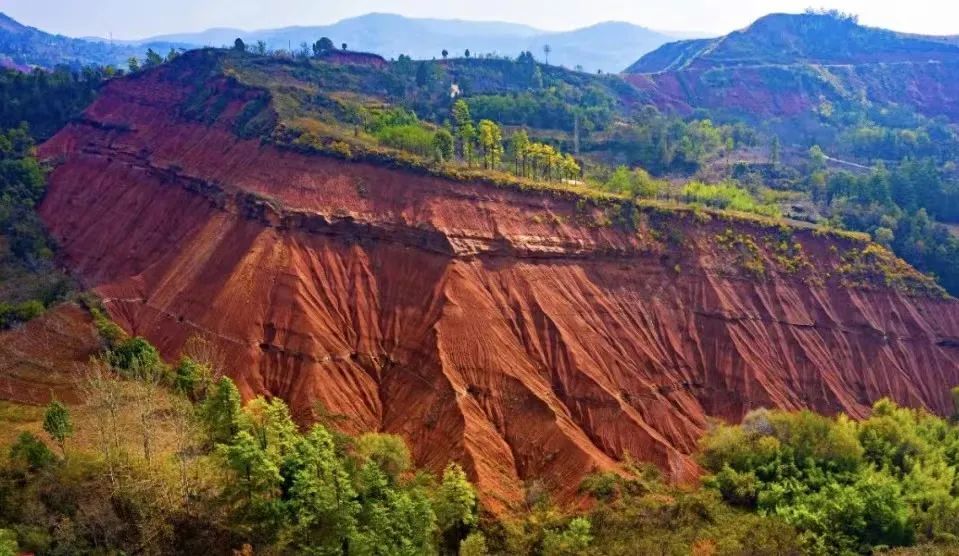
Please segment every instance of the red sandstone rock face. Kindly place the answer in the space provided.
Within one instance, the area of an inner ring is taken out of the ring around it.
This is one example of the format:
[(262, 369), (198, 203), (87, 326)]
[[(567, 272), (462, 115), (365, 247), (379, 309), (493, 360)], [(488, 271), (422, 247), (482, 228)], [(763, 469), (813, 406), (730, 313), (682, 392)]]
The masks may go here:
[(866, 290), (843, 287), (833, 273), (838, 257), (827, 240), (807, 231), (795, 232), (817, 272), (816, 280), (772, 270), (762, 280), (742, 274), (716, 244), (715, 236), (730, 228), (761, 238), (774, 233), (719, 221), (698, 222), (693, 217), (641, 215), (639, 233), (597, 223), (597, 209), (584, 209), (569, 201), (478, 184), (457, 183), (289, 151), (234, 137), (228, 123), (241, 108), (236, 101), (209, 127), (178, 118), (178, 108), (190, 90), (166, 78), (164, 70), (112, 83), (85, 116), (42, 146), (42, 155), (57, 163), (41, 212), (75, 274), (104, 297), (112, 316), (132, 333), (145, 335), (172, 358), (193, 334), (213, 338), (228, 352), (233, 374), (245, 396), (272, 395), (288, 400), (299, 419), (310, 420), (319, 403), (350, 431), (382, 430), (405, 436), (418, 464), (438, 469), (452, 458), (465, 464), (492, 509), (505, 508), (521, 499), (524, 481), (542, 477), (562, 498), (572, 496), (585, 473), (612, 468), (626, 454), (655, 463), (680, 479), (696, 476), (691, 454), (710, 417), (735, 419), (760, 406), (865, 415), (871, 402), (883, 396), (944, 413), (952, 409), (947, 390), (959, 382), (959, 306), (953, 301), (913, 298), (889, 289)]

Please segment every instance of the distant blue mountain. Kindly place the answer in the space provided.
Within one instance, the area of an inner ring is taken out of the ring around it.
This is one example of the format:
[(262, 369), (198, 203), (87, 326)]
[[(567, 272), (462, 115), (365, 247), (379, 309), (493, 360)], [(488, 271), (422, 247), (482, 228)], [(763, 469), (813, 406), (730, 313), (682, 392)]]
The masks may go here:
[(162, 54), (166, 54), (170, 49), (188, 46), (167, 41), (145, 41), (129, 44), (115, 43), (102, 39), (79, 39), (46, 33), (38, 29), (24, 25), (0, 12), (0, 67), (11, 67), (24, 70), (34, 67), (52, 67), (58, 65), (66, 65), (77, 68), (86, 65), (125, 65), (128, 58), (134, 56), (142, 58), (148, 48), (152, 48)]

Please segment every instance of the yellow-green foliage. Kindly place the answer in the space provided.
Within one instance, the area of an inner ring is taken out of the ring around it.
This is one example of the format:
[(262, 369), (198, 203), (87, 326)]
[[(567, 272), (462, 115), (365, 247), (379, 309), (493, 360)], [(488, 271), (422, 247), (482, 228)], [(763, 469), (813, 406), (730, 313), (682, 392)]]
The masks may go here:
[[(627, 455), (620, 472), (601, 472), (587, 477), (580, 486), (581, 493), (594, 498), (595, 504), (584, 516), (561, 511), (544, 500), (526, 496), (535, 501), (528, 511), (486, 526), (486, 540), (491, 554), (543, 554), (538, 548), (566, 540), (578, 529), (581, 533), (585, 530), (583, 518), (588, 519), (589, 544), (580, 550), (559, 553), (620, 556), (639, 554), (760, 554), (768, 555), (798, 554), (801, 542), (798, 532), (775, 516), (766, 516), (732, 507), (713, 491), (693, 488), (682, 488), (665, 482), (657, 468), (648, 464), (636, 465)], [(581, 520), (574, 526), (577, 517)]]
[[(127, 339), (91, 363), (80, 383), (86, 404), (69, 408), (52, 403), (46, 414), (0, 405), (0, 526), (6, 544), (41, 554), (136, 553), (219, 553), (248, 544), (259, 553), (340, 553), (348, 545), (352, 554), (457, 554), (460, 542), (477, 527), (478, 504), (475, 490), (457, 464), (450, 464), (440, 477), (410, 472), (411, 458), (402, 438), (386, 434), (366, 434), (355, 441), (318, 425), (301, 432), (282, 400), (257, 398), (241, 408), (239, 391), (227, 377), (201, 388), (191, 379), (189, 388), (170, 388), (168, 369), (159, 359), (134, 356), (136, 373), (128, 372), (124, 348), (130, 341), (142, 344), (136, 353), (157, 352), (141, 338)], [(60, 458), (45, 446), (51, 440), (61, 445)], [(217, 364), (211, 359), (195, 363), (212, 370)], [(190, 378), (177, 371), (177, 378)]]
[(698, 203), (715, 208), (754, 213), (766, 216), (779, 217), (781, 214), (777, 206), (773, 204), (761, 204), (746, 190), (732, 183), (706, 184), (699, 182), (691, 182), (683, 187), (681, 194), (683, 199), (691, 203)]
[(815, 269), (806, 256), (803, 245), (793, 237), (792, 231), (788, 227), (781, 230), (778, 237), (770, 238), (769, 243), (773, 243), (773, 257), (781, 271), (787, 274), (795, 274), (811, 272)]
[(959, 429), (951, 423), (921, 410), (902, 408), (887, 399), (875, 403), (870, 419), (857, 423), (843, 416), (829, 418), (806, 411), (795, 413), (760, 410), (749, 414), (739, 426), (718, 426), (702, 440), (700, 462), (710, 474), (703, 482), (719, 493), (728, 504), (765, 515), (776, 515), (800, 531), (804, 552), (819, 554), (842, 554), (863, 553), (880, 546), (908, 546), (918, 541), (941, 542), (955, 550), (959, 524), (959, 504), (954, 495), (958, 469)]
[(724, 249), (733, 252), (736, 258), (737, 265), (743, 270), (754, 277), (761, 278), (766, 275), (766, 266), (760, 249), (752, 237), (734, 232), (730, 227), (716, 237), (717, 244)]
[(354, 142), (346, 138), (333, 139), (319, 135), (316, 131), (322, 129), (322, 124), (315, 122), (308, 125), (303, 119), (298, 119), (296, 127), (280, 129), (274, 138), (278, 145), (287, 145), (309, 152), (365, 162), (463, 182), (477, 182), (505, 188), (553, 193), (563, 197), (574, 199), (578, 198), (601, 204), (627, 201), (626, 197), (609, 193), (581, 184), (553, 181), (545, 181), (519, 177), (507, 172), (470, 167), (454, 163), (445, 163), (397, 149)]
[(853, 248), (843, 253), (836, 271), (841, 275), (845, 284), (857, 287), (867, 287), (886, 286), (913, 295), (943, 297), (947, 295), (934, 279), (919, 272), (894, 255), (887, 249), (877, 244), (869, 244), (861, 249)]

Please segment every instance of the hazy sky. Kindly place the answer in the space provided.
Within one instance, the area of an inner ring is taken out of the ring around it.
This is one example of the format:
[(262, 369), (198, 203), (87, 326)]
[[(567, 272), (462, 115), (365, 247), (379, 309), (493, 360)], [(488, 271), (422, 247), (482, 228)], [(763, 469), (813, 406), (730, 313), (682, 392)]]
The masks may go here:
[[(770, 12), (800, 12), (810, 6), (810, 0), (561, 0), (489, 0), (475, 1), (441, 0), (155, 0), (148, 2), (140, 0), (0, 0), (0, 10), (24, 23), (50, 31), (73, 36), (113, 36), (120, 39), (137, 38), (166, 33), (203, 30), (212, 27), (235, 27), (249, 30), (294, 25), (319, 25), (374, 11), (396, 13), (408, 16), (513, 21), (551, 30), (564, 30), (610, 20), (623, 20), (661, 30), (709, 32), (719, 34), (743, 27), (758, 17)], [(959, 34), (959, 3), (955, 0), (833, 0), (827, 7), (858, 14), (864, 24), (911, 32), (935, 34)]]

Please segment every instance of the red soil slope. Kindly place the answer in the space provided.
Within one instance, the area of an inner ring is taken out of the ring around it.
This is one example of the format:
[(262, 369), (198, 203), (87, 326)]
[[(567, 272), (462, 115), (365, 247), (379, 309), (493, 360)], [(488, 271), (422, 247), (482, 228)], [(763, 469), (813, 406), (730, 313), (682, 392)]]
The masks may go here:
[[(42, 147), (42, 155), (57, 164), (41, 211), (69, 265), (84, 282), (103, 296), (110, 312), (128, 331), (146, 336), (172, 358), (193, 334), (214, 338), (229, 354), (232, 372), (245, 395), (274, 395), (287, 399), (300, 419), (315, 417), (317, 409), (344, 416), (343, 425), (349, 431), (381, 430), (401, 434), (410, 442), (417, 463), (438, 469), (452, 458), (465, 464), (494, 510), (519, 501), (525, 481), (541, 477), (563, 497), (572, 495), (586, 472), (611, 468), (626, 454), (658, 464), (679, 479), (693, 476), (697, 469), (689, 456), (711, 417), (737, 419), (753, 407), (770, 406), (865, 414), (871, 402), (888, 394), (905, 403), (949, 412), (948, 388), (959, 383), (959, 306), (951, 300), (911, 297), (889, 288), (867, 290), (840, 285), (840, 256), (857, 246), (802, 231), (794, 232), (812, 267), (792, 275), (781, 268), (770, 248), (783, 232), (690, 215), (639, 214), (637, 232), (606, 223), (608, 213), (550, 196), (444, 180), (290, 151), (233, 136), (229, 120), (242, 109), (244, 94), (235, 94), (217, 122), (208, 126), (177, 117), (191, 89), (164, 69), (111, 83), (81, 122), (73, 123)], [(757, 278), (737, 266), (738, 251), (719, 247), (717, 237), (728, 229), (755, 237), (768, 272)]]
[(67, 302), (16, 329), (0, 332), (0, 400), (31, 404), (47, 404), (54, 398), (63, 402), (72, 403), (80, 401), (78, 383), (90, 358), (101, 350), (99, 338), (88, 313), (77, 305)]

